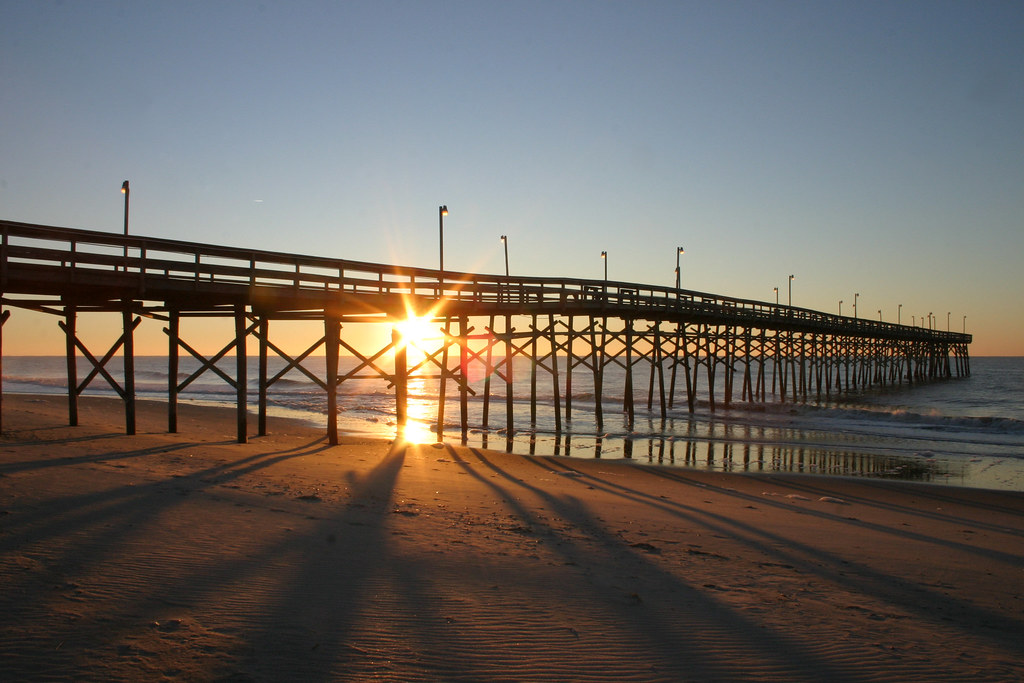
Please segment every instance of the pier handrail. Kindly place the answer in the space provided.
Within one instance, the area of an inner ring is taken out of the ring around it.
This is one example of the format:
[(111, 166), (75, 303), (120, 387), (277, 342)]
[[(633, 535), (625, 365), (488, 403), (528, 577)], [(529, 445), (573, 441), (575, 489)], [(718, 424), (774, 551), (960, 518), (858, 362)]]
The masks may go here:
[(56, 284), (90, 283), (111, 293), (122, 290), (141, 300), (157, 285), (190, 286), (194, 289), (234, 291), (277, 290), (298, 296), (405, 297), (423, 313), (436, 303), (504, 314), (539, 313), (547, 311), (574, 311), (647, 319), (672, 319), (714, 322), (726, 320), (733, 324), (799, 330), (840, 332), (853, 336), (970, 343), (972, 335), (832, 314), (796, 307), (656, 285), (618, 281), (555, 277), (508, 276), (446, 271), (414, 267), (249, 249), (0, 220), (0, 291), (6, 294), (52, 294)]

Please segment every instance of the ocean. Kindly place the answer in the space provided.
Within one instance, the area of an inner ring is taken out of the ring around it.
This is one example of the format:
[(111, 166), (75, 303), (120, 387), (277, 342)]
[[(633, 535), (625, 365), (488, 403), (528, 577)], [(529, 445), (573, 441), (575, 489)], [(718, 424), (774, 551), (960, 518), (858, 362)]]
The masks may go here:
[[(712, 410), (705, 395), (698, 394), (695, 413), (688, 412), (684, 389), (678, 387), (675, 402), (662, 420), (657, 393), (648, 412), (649, 374), (634, 372), (635, 422), (629, 427), (624, 414), (625, 374), (619, 367), (608, 367), (604, 380), (603, 425), (596, 427), (592, 374), (583, 368), (574, 369), (570, 416), (565, 415), (564, 361), (558, 395), (562, 409), (562, 431), (556, 430), (553, 385), (543, 368), (537, 372), (537, 411), (531, 415), (531, 362), (520, 357), (513, 366), (513, 430), (506, 430), (504, 380), (492, 377), (487, 424), (483, 421), (485, 379), (480, 368), (471, 367), (468, 445), (531, 455), (560, 455), (732, 472), (784, 472), (884, 478), (997, 489), (1024, 490), (1024, 358), (971, 358), (971, 376), (927, 383), (904, 384), (833, 397), (794, 402), (742, 403)], [(346, 432), (390, 439), (396, 436), (394, 390), (383, 380), (353, 379), (340, 384), (338, 399), (339, 428)], [(268, 411), (273, 415), (298, 418), (321, 427), (326, 427), (326, 396), (322, 389), (295, 369), (270, 386)], [(9, 393), (66, 393), (66, 371), (63, 357), (5, 357), (3, 391)], [(410, 379), (408, 439), (423, 442), (436, 442), (438, 380)], [(167, 401), (167, 360), (163, 357), (136, 358), (136, 383), (138, 399)], [(195, 379), (178, 398), (182, 402), (234, 406), (235, 391), (216, 374), (208, 372)], [(461, 443), (459, 389), (449, 382), (446, 393), (443, 440)], [(249, 358), (249, 410), (256, 412), (257, 358)], [(116, 395), (99, 377), (83, 393), (87, 395)], [(199, 367), (191, 358), (180, 359), (179, 382)], [(324, 376), (323, 357), (307, 359), (305, 366), (317, 376)], [(341, 358), (341, 374), (357, 366), (355, 359)], [(108, 368), (119, 381), (121, 362), (117, 357)], [(235, 370), (233, 357), (222, 363), (229, 376)], [(86, 361), (79, 359), (79, 382), (88, 370)], [(279, 359), (270, 366), (271, 377), (285, 365)]]

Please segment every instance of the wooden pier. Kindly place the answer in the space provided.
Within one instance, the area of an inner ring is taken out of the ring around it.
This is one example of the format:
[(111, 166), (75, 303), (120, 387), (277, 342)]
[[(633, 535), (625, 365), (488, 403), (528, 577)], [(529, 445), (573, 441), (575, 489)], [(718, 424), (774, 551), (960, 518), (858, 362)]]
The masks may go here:
[[(0, 360), (2, 364), (2, 327), (15, 308), (54, 315), (66, 341), (69, 424), (78, 423), (77, 398), (97, 377), (107, 382), (124, 402), (127, 434), (135, 431), (134, 331), (144, 317), (163, 321), (168, 339), (168, 431), (177, 432), (177, 396), (205, 372), (219, 375), (236, 393), (239, 441), (247, 440), (249, 395), (247, 348), (250, 337), (258, 343), (257, 432), (265, 435), (268, 396), (276, 382), (292, 371), (300, 372), (326, 392), (328, 439), (337, 444), (337, 389), (345, 381), (375, 379), (394, 387), (398, 423), (405, 421), (409, 379), (426, 378), (440, 382), (436, 433), (442, 438), (446, 394), (450, 386), (459, 394), (461, 432), (467, 434), (471, 368), (483, 370), (482, 427), (489, 427), (492, 385), (503, 384), (505, 428), (512, 433), (515, 390), (530, 386), (531, 421), (536, 421), (539, 382), (549, 383), (557, 432), (573, 412), (573, 375), (590, 372), (594, 388), (593, 409), (599, 431), (603, 427), (606, 369), (616, 366), (625, 372), (622, 410), (630, 427), (638, 410), (663, 418), (678, 404), (693, 412), (699, 388), (705, 388), (711, 410), (736, 402), (799, 401), (869, 388), (970, 375), (969, 335), (835, 315), (799, 308), (659, 286), (601, 280), (499, 276), (403, 267), (0, 221)], [(234, 333), (214, 356), (204, 357), (183, 337), (181, 321), (195, 316), (232, 319)], [(101, 354), (89, 350), (76, 333), (79, 317), (98, 312), (121, 314), (120, 336)], [(293, 356), (271, 340), (271, 323), (286, 320), (317, 320), (324, 334)], [(408, 346), (424, 342), (402, 338), (402, 323), (412, 316), (426, 316), (436, 328), (438, 340), (410, 361)], [(360, 348), (348, 330), (367, 323), (392, 325), (391, 341), (378, 348)], [(182, 381), (178, 372), (182, 352), (198, 360), (199, 368)], [(327, 362), (323, 376), (311, 371), (304, 361), (322, 352)], [(518, 378), (512, 371), (516, 357), (530, 360), (530, 377)], [(343, 353), (359, 359), (355, 369), (339, 374), (339, 358)], [(107, 368), (118, 356), (123, 364), (123, 380), (118, 382)], [(271, 377), (268, 360), (277, 355), (286, 366)], [(634, 374), (642, 366), (648, 385), (637, 390)], [(223, 359), (233, 359), (233, 373), (224, 369)], [(79, 375), (79, 361), (85, 361), (85, 377)]]

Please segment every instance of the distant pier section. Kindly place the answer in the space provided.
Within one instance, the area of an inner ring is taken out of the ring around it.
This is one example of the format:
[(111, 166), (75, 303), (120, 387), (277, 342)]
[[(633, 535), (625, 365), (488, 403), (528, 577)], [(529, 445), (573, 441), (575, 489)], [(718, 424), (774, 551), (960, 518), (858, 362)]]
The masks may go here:
[[(970, 335), (832, 314), (675, 288), (604, 280), (502, 276), (424, 269), (0, 221), (0, 322), (18, 309), (54, 315), (67, 352), (69, 424), (78, 424), (77, 398), (92, 381), (106, 381), (124, 402), (126, 433), (135, 433), (134, 332), (144, 317), (162, 321), (168, 340), (168, 431), (177, 432), (177, 396), (202, 373), (218, 374), (237, 394), (238, 441), (247, 440), (250, 393), (247, 364), (250, 338), (256, 342), (259, 366), (255, 394), (259, 434), (265, 434), (268, 398), (276, 381), (292, 370), (302, 373), (326, 392), (328, 440), (338, 441), (336, 395), (341, 382), (378, 379), (394, 389), (397, 422), (405, 422), (409, 380), (426, 378), (439, 383), (437, 434), (442, 439), (446, 392), (458, 392), (461, 432), (467, 435), (470, 375), (484, 375), (482, 426), (488, 428), (493, 419), (513, 431), (514, 397), (529, 395), (531, 411), (536, 415), (538, 382), (547, 383), (558, 430), (573, 411), (573, 377), (588, 372), (594, 387), (593, 409), (599, 430), (605, 418), (605, 370), (613, 365), (625, 371), (622, 411), (630, 427), (638, 410), (662, 418), (678, 404), (693, 412), (700, 387), (712, 410), (738, 402), (797, 401), (830, 397), (874, 387), (968, 376)], [(190, 345), (182, 321), (203, 316), (231, 319), (234, 331), (217, 354), (206, 358)], [(287, 352), (272, 341), (271, 323), (286, 320), (322, 321), (323, 334), (298, 355)], [(120, 314), (119, 337), (109, 349), (90, 350), (77, 334), (79, 318), (99, 312)], [(350, 330), (366, 323), (391, 325), (391, 340), (380, 348), (363, 348)], [(423, 318), (436, 332), (432, 341), (405, 338), (403, 324), (412, 316)], [(183, 379), (178, 370), (182, 353), (199, 361), (199, 369)], [(343, 353), (360, 359), (355, 369), (340, 375), (338, 359)], [(317, 376), (303, 362), (322, 353), (327, 370)], [(530, 360), (529, 377), (516, 377), (511, 369), (517, 357)], [(276, 355), (285, 362), (285, 369), (271, 377), (268, 359)], [(120, 380), (107, 368), (114, 362), (124, 363)]]

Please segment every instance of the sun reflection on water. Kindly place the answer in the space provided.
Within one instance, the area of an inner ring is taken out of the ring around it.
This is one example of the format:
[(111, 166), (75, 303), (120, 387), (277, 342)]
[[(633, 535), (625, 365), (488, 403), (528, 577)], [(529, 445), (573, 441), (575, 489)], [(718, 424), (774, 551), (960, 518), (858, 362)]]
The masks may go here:
[(431, 428), (435, 428), (437, 404), (435, 400), (428, 400), (425, 396), (428, 381), (424, 378), (411, 377), (408, 384), (407, 421), (405, 425), (399, 427), (399, 437), (407, 443), (418, 444), (424, 444), (437, 441), (437, 433)]

